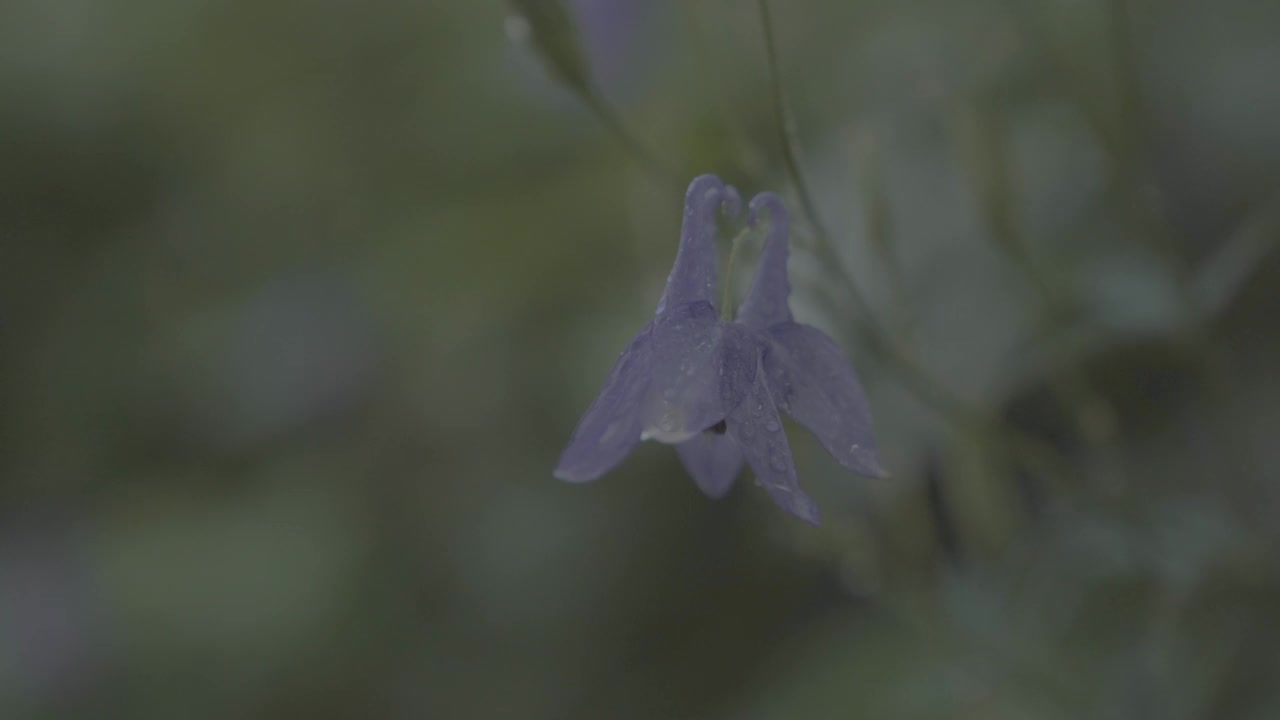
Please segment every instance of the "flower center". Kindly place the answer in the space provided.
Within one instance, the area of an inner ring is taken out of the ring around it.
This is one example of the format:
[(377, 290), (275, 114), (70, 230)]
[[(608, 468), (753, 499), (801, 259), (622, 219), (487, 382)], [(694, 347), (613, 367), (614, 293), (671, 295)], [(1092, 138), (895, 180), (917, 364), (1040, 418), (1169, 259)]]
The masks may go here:
[(732, 240), (725, 274), (723, 298), (721, 309), (722, 319), (728, 322), (732, 322), (735, 316), (732, 287), (733, 283), (733, 271), (736, 258), (745, 238), (750, 231), (751, 227), (745, 227)]

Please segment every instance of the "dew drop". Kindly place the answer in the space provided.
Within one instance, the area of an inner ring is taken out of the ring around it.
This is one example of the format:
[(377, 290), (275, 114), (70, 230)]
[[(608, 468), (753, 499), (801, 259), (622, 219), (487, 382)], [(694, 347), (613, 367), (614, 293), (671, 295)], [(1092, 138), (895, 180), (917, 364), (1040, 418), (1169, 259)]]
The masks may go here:
[(777, 471), (785, 471), (787, 467), (787, 463), (785, 457), (779, 453), (771, 455), (770, 462), (770, 466)]
[(773, 432), (777, 432), (780, 428), (780, 424), (771, 419), (766, 422), (765, 426), (768, 431)]
[(743, 438), (750, 439), (754, 438), (756, 432), (754, 424), (748, 422), (740, 425), (740, 432)]

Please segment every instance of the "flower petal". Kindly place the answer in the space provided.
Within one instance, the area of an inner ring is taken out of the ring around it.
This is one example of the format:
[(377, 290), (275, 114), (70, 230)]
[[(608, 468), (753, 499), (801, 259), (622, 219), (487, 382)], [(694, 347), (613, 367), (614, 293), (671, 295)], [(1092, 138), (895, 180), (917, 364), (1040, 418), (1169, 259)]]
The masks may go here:
[(882, 477), (887, 475), (879, 462), (868, 403), (851, 363), (832, 339), (814, 327), (796, 323), (785, 323), (769, 328), (766, 334), (772, 341), (764, 359), (764, 367), (769, 387), (779, 408), (808, 428), (834, 458), (847, 468), (863, 475)]
[[(729, 435), (704, 432), (675, 447), (686, 469), (702, 491), (712, 498), (718, 498), (727, 493), (740, 471), (744, 460), (741, 450)], [(757, 370), (762, 349), (759, 336), (739, 324), (721, 323), (720, 349), (718, 356), (719, 396), (723, 417), (737, 407), (750, 392), (757, 375)]]
[(755, 473), (758, 481), (769, 493), (776, 503), (792, 514), (814, 525), (819, 525), (819, 515), (816, 505), (799, 487), (793, 457), (775, 405), (763, 376), (763, 372), (757, 371), (750, 393), (729, 415), (726, 421), (728, 435), (736, 442)]
[(740, 200), (735, 188), (725, 185), (717, 176), (707, 174), (696, 177), (687, 189), (679, 250), (657, 310), (659, 316), (669, 308), (697, 301), (705, 301), (714, 307), (717, 273), (717, 258), (715, 244), (717, 206), (729, 217), (736, 216), (740, 208)]
[(762, 192), (752, 199), (749, 206), (748, 223), (753, 227), (759, 223), (761, 210), (768, 209), (770, 226), (752, 285), (738, 313), (738, 320), (753, 329), (763, 330), (775, 324), (793, 321), (788, 304), (790, 289), (787, 273), (787, 263), (789, 251), (789, 222), (787, 210), (781, 199), (773, 192)]
[(647, 392), (652, 364), (651, 331), (653, 323), (648, 323), (634, 338), (615, 363), (600, 393), (581, 419), (553, 474), (560, 479), (572, 482), (587, 482), (599, 477), (622, 461), (641, 439), (643, 401)]
[(719, 422), (726, 416), (721, 394), (722, 339), (728, 324), (720, 322), (714, 309), (709, 302), (700, 301), (674, 307), (653, 321), (651, 348), (651, 383), (646, 395), (642, 415), (641, 439), (653, 439), (666, 443), (681, 443)]
[(711, 432), (704, 432), (691, 439), (675, 446), (682, 463), (699, 488), (710, 498), (717, 499), (728, 493), (742, 468), (744, 460), (742, 452), (734, 440), (725, 434), (718, 434)]

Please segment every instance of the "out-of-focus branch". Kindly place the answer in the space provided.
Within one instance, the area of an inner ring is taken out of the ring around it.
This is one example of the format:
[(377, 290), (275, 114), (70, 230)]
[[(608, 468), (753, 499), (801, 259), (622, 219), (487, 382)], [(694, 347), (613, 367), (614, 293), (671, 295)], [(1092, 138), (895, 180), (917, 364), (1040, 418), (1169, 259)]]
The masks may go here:
[(510, 33), (514, 40), (528, 42), (543, 62), (550, 74), (579, 99), (635, 162), (658, 181), (678, 187), (682, 181), (678, 174), (632, 133), (595, 85), (572, 18), (559, 0), (509, 0), (516, 15), (516, 29)]

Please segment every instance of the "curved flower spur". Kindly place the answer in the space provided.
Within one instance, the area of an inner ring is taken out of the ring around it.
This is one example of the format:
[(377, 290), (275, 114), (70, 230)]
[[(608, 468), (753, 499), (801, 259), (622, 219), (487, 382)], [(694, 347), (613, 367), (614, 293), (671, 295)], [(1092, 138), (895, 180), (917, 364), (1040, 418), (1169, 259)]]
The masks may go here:
[(621, 462), (640, 441), (650, 439), (674, 445), (684, 466), (703, 492), (714, 499), (726, 494), (746, 461), (759, 481), (782, 508), (815, 525), (820, 521), (816, 505), (799, 487), (792, 455), (779, 415), (779, 409), (807, 427), (843, 466), (864, 475), (884, 476), (877, 455), (868, 405), (852, 366), (832, 339), (815, 328), (794, 322), (788, 306), (789, 286), (786, 267), (789, 250), (788, 214), (776, 194), (762, 192), (749, 203), (748, 224), (756, 228), (767, 209), (770, 227), (755, 278), (734, 322), (720, 321), (714, 302), (717, 275), (715, 241), (717, 208), (736, 218), (741, 204), (737, 191), (711, 174), (696, 177), (687, 190), (679, 250), (654, 318), (642, 328), (617, 360), (602, 389), (577, 426), (555, 470), (556, 477), (573, 482), (593, 481)]

